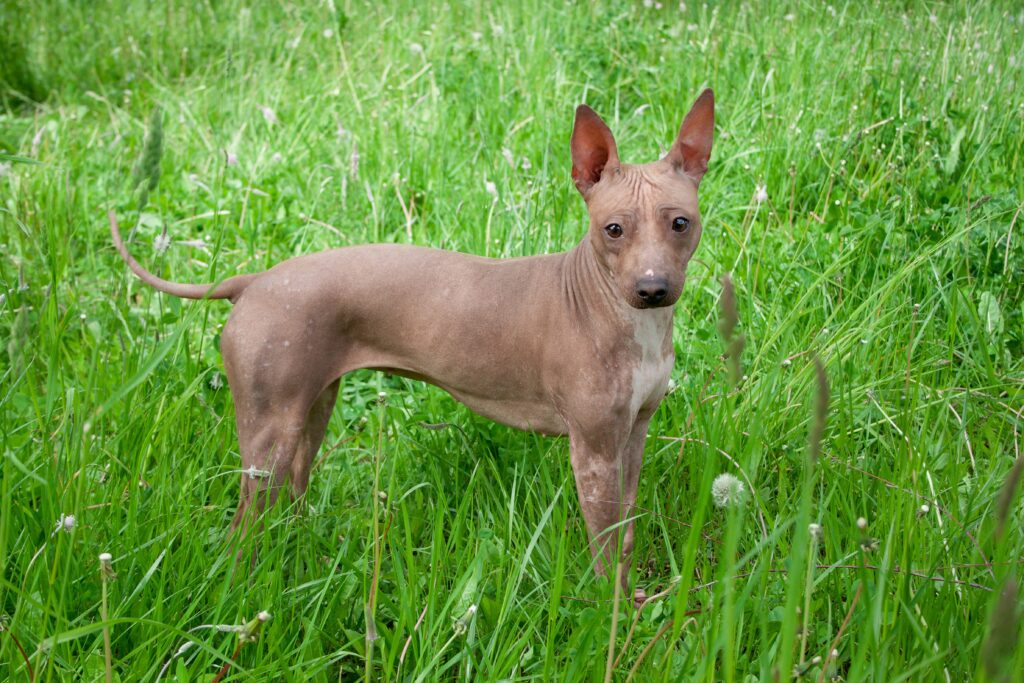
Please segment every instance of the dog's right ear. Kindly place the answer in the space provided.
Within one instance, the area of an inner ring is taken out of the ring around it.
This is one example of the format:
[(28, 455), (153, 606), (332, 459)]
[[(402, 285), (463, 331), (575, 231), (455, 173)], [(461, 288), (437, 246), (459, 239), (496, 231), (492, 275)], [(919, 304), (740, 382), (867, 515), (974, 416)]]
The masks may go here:
[(618, 168), (619, 162), (615, 141), (609, 128), (597, 114), (588, 105), (581, 105), (577, 108), (571, 141), (572, 175), (575, 184), (580, 193), (586, 198), (589, 191), (600, 179), (605, 172)]

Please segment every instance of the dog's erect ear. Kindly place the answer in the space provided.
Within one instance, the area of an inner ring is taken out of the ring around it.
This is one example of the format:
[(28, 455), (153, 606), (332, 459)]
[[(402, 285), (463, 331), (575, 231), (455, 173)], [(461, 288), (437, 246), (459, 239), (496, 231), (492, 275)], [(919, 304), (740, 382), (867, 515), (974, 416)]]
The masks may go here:
[(600, 179), (605, 171), (617, 168), (619, 163), (615, 141), (610, 130), (600, 117), (589, 106), (581, 105), (577, 108), (571, 142), (572, 176), (579, 191), (585, 198), (589, 191)]
[(714, 119), (714, 92), (709, 88), (702, 92), (683, 121), (678, 137), (664, 159), (698, 183), (707, 170), (713, 141)]

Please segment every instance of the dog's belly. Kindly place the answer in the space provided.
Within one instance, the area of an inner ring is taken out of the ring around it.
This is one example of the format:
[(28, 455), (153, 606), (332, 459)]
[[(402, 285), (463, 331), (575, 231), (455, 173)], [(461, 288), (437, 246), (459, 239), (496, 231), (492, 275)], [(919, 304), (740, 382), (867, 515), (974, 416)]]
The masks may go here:
[(449, 393), (455, 399), (476, 413), (501, 424), (517, 429), (552, 436), (568, 435), (568, 428), (564, 419), (550, 403), (540, 400), (486, 397), (470, 391), (455, 389), (420, 373), (393, 367), (377, 366), (372, 368), (388, 373), (423, 381), (435, 385)]
[(478, 414), (500, 423), (517, 429), (549, 435), (565, 435), (569, 432), (565, 421), (552, 406), (543, 403), (482, 398), (448, 390), (452, 396)]

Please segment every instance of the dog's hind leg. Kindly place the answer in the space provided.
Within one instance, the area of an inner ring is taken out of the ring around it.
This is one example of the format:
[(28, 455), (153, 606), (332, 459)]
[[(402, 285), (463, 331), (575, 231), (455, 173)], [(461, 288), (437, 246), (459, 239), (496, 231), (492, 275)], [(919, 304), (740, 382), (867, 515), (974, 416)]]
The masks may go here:
[(296, 460), (303, 445), (308, 406), (300, 404), (289, 409), (255, 417), (239, 412), (238, 422), (240, 446), (242, 456), (241, 491), (238, 508), (231, 529), (247, 529), (265, 508), (274, 504), (283, 487), (290, 477)]
[(292, 462), (290, 482), (293, 494), (297, 496), (303, 495), (307, 488), (312, 467), (325, 435), (329, 421), (335, 405), (341, 380), (339, 378), (327, 386), (315, 400), (309, 411), (303, 431), (298, 450)]

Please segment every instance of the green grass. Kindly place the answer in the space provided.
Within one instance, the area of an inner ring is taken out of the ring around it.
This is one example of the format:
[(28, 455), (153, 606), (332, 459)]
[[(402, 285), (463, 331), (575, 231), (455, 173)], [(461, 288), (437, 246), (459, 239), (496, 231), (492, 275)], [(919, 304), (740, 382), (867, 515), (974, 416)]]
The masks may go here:
[[(585, 210), (571, 183), (568, 141), (574, 105), (586, 101), (608, 120), (626, 162), (652, 161), (667, 147), (701, 86), (716, 89), (716, 147), (700, 193), (705, 232), (676, 315), (674, 388), (652, 421), (639, 497), (638, 542), (632, 581), (668, 596), (640, 613), (620, 604), (612, 679), (719, 681), (787, 680), (1019, 680), (1024, 663), (1018, 593), (1024, 545), (1021, 495), (1003, 492), (1024, 432), (1024, 17), (1016, 3), (743, 3), (646, 6), (640, 2), (419, 3), (5, 2), (0, 4), (0, 341), (0, 678), (28, 679), (22, 646), (38, 681), (104, 679), (103, 624), (110, 628), (114, 679), (211, 680), (236, 650), (236, 636), (207, 625), (247, 623), (264, 609), (274, 616), (239, 653), (225, 680), (356, 680), (366, 676), (366, 604), (370, 597), (377, 509), (380, 558), (372, 680), (604, 680), (613, 610), (611, 582), (594, 579), (564, 441), (515, 432), (475, 416), (433, 387), (369, 373), (349, 375), (306, 500), (272, 510), (253, 565), (237, 573), (224, 535), (237, 501), (239, 460), (229, 391), (223, 386), (217, 337), (230, 305), (177, 301), (139, 285), (111, 248), (105, 221), (108, 208), (138, 229), (133, 252), (152, 271), (195, 283), (260, 269), (295, 254), (370, 241), (413, 242), (499, 257), (569, 249), (584, 235)], [(722, 274), (732, 273), (745, 345), (741, 383), (731, 387), (716, 326)], [(162, 177), (140, 218), (130, 180), (154, 109), (163, 111)], [(832, 398), (819, 461), (808, 458), (816, 355), (824, 361)], [(722, 510), (711, 503), (711, 481), (725, 471), (752, 485), (745, 507)], [(114, 555), (106, 623), (101, 615), (100, 552)], [(163, 254), (151, 246), (164, 228), (173, 242)], [(54, 531), (62, 514), (76, 516), (74, 531)], [(376, 467), (386, 499), (373, 497)]]

